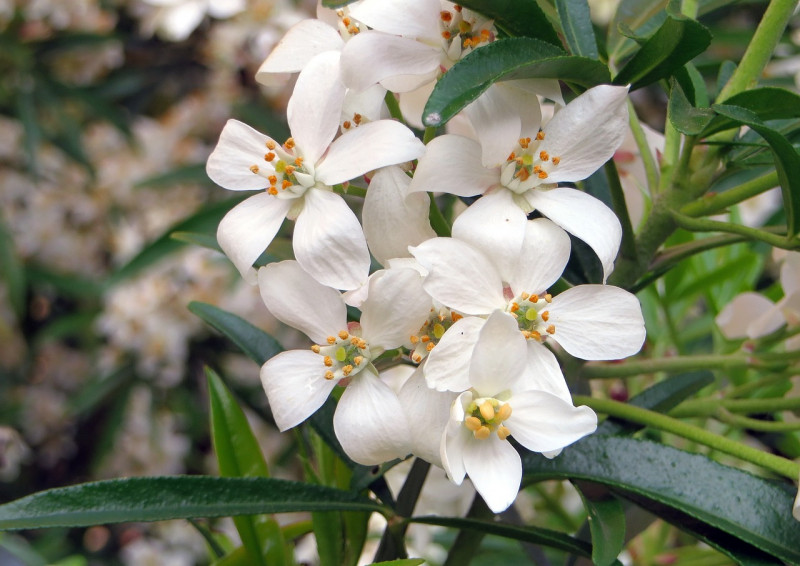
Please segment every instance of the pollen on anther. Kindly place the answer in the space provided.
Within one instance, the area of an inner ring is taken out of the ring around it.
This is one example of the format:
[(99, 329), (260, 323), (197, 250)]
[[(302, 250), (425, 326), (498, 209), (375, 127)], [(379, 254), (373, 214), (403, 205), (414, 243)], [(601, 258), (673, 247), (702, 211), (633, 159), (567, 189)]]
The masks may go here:
[(270, 175), (268, 178), (269, 183), (272, 185), (276, 185), (277, 183), (277, 177), (274, 175)]
[(416, 353), (411, 356), (412, 361), (413, 361), (416, 363), (418, 363), (422, 361), (422, 357), (420, 354), (416, 354)]
[(558, 157), (553, 157), (552, 160), (553, 165), (558, 165), (560, 162), (560, 158)]
[(542, 341), (542, 337), (541, 334), (537, 331), (531, 331), (530, 333), (532, 338), (540, 342)]
[(334, 379), (334, 374), (332, 371), (328, 370), (327, 370), (324, 375), (324, 376), (326, 380), (330, 380)]
[(507, 158), (507, 161), (510, 162), (515, 160), (516, 159), (516, 155), (515, 152), (511, 152)]
[(347, 365), (343, 367), (342, 368), (342, 372), (345, 377), (348, 376), (353, 371), (354, 367), (351, 365)]
[(275, 155), (273, 152), (270, 152), (264, 155), (264, 157), (265, 161), (270, 162), (274, 160), (276, 156)]
[(543, 150), (539, 152), (539, 158), (543, 161), (548, 161), (549, 159), (549, 154), (545, 151)]
[(544, 171), (539, 171), (538, 176), (541, 179), (546, 179), (548, 176), (548, 174)]
[(512, 312), (515, 312), (519, 310), (520, 307), (518, 303), (514, 302), (513, 302), (510, 308), (511, 313)]
[(546, 332), (551, 335), (555, 333), (556, 330), (554, 325), (550, 325), (546, 328)]
[(429, 352), (437, 345), (433, 342), (428, 342), (426, 346), (426, 350)]
[(495, 414), (494, 408), (491, 402), (487, 400), (482, 403), (479, 408), (481, 415), (486, 421), (490, 421), (494, 418)]
[(530, 302), (535, 303), (537, 303), (539, 299), (538, 295), (536, 294), (532, 294), (529, 296)]
[(267, 189), (267, 193), (274, 196), (278, 194), (278, 193), (277, 189), (273, 186), (271, 186)]
[(479, 429), (474, 431), (474, 437), (479, 440), (485, 440), (490, 436), (491, 432), (489, 428), (485, 426), (481, 426)]
[(460, 12), (462, 11), (462, 6), (456, 4), (453, 8), (455, 11)]
[(284, 191), (285, 190), (293, 185), (292, 184), (289, 180), (285, 179), (282, 182), (281, 187)]
[(415, 335), (411, 335), (413, 336), (410, 336), (410, 341), (413, 346), (419, 342), (419, 338)]
[(504, 440), (511, 434), (509, 429), (506, 427), (501, 425), (497, 430), (497, 436), (501, 439), (499, 440)]
[(479, 429), (482, 425), (481, 420), (476, 417), (470, 416), (465, 418), (464, 423), (466, 427), (470, 430), (475, 431)]
[(342, 24), (343, 22), (344, 26), (349, 27), (351, 23), (351, 21), (349, 17), (343, 17), (342, 20)]
[(291, 165), (287, 165), (285, 168), (285, 173), (286, 175), (290, 175), (294, 174), (295, 170), (295, 167)]
[(441, 36), (446, 40), (450, 40), (452, 37), (451, 31), (445, 30), (441, 32)]
[(320, 352), (320, 346), (315, 344), (311, 346), (311, 350), (315, 353), (319, 354)]
[(327, 343), (332, 345), (333, 344), (336, 342), (336, 338), (335, 337), (331, 335), (326, 338)]
[(531, 296), (528, 293), (524, 292), (521, 294), (521, 298), (524, 300), (526, 300)]
[(453, 312), (451, 312), (451, 319), (453, 322), (457, 322), (459, 320), (463, 318), (463, 316), (457, 313)]
[(340, 330), (338, 334), (339, 338), (343, 340), (346, 340), (349, 336), (348, 332), (344, 330)]
[(361, 366), (359, 365), (363, 362), (364, 358), (363, 356), (355, 356), (353, 360), (355, 366)]
[(250, 168), (249, 168), (252, 173), (257, 174), (259, 173), (259, 167), (256, 165), (251, 165)]
[(501, 406), (498, 410), (497, 417), (500, 421), (504, 421), (508, 419), (512, 412), (512, 407), (507, 403)]
[(547, 322), (549, 318), (549, 311), (545, 311), (541, 313), (541, 317), (543, 321)]
[(323, 362), (326, 367), (332, 367), (333, 363), (333, 361), (331, 357), (326, 355), (327, 356), (324, 356)]
[(295, 141), (291, 137), (287, 139), (284, 145), (285, 145), (285, 147), (289, 149), (293, 149), (295, 146)]
[(530, 138), (521, 138), (517, 141), (519, 141), (519, 145), (524, 149), (528, 148), (530, 142)]
[(353, 122), (357, 125), (359, 125), (361, 123), (362, 119), (362, 115), (358, 113), (354, 113), (353, 118)]
[(536, 136), (536, 139), (541, 141), (542, 140), (545, 138), (545, 134), (543, 131), (539, 131)]
[(449, 22), (452, 20), (452, 14), (448, 11), (441, 11), (440, 15), (442, 20), (442, 21)]
[(299, 167), (301, 167), (303, 162), (303, 157), (296, 157), (294, 161), (294, 164)]
[(350, 129), (351, 125), (351, 122), (349, 121), (344, 121), (343, 124), (342, 123), (344, 129)]
[(275, 142), (272, 140), (268, 140), (266, 143), (266, 147), (270, 150), (274, 150), (277, 146), (276, 142)]
[(546, 294), (544, 298), (547, 303), (551, 303), (552, 301), (552, 295), (548, 293), (549, 294)]
[(424, 343), (426, 343), (430, 341), (430, 336), (428, 335), (422, 335), (420, 338), (420, 340)]

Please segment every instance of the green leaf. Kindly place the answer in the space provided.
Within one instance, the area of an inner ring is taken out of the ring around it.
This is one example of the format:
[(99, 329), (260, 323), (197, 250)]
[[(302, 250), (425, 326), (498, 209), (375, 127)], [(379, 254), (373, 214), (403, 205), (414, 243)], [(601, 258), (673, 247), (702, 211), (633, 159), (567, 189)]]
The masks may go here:
[(207, 323), (227, 337), (244, 353), (261, 366), (269, 359), (283, 350), (282, 346), (271, 336), (235, 314), (223, 310), (215, 306), (205, 303), (194, 301), (188, 304), (188, 309)]
[(687, 135), (699, 135), (710, 122), (715, 115), (715, 112), (709, 108), (695, 108), (691, 104), (679, 82), (674, 78), (670, 80), (671, 87), (670, 96), (667, 111), (668, 118), (674, 127), (680, 132)]
[[(723, 104), (741, 107), (746, 109), (753, 113), (761, 120), (800, 118), (800, 95), (784, 89), (775, 87), (762, 87), (737, 94), (725, 100)], [(741, 121), (722, 115), (716, 116), (701, 135), (705, 137), (724, 130), (740, 127)]]
[[(713, 375), (710, 371), (700, 371), (681, 374), (671, 377), (653, 385), (630, 399), (629, 404), (655, 411), (665, 413), (677, 406), (683, 401), (715, 381)], [(640, 425), (611, 418), (607, 418), (598, 428), (595, 434), (600, 435), (610, 435), (631, 434), (644, 428)]]
[(614, 79), (614, 84), (620, 85), (631, 84), (631, 90), (635, 90), (669, 76), (706, 49), (711, 42), (711, 34), (704, 26), (693, 20), (669, 14), (666, 20), (661, 26), (644, 44), (641, 48), (619, 72)]
[(589, 6), (586, 0), (554, 0), (567, 44), (572, 54), (587, 57), (593, 59), (598, 59), (597, 44), (590, 16)]
[(222, 478), (203, 476), (168, 476), (170, 477), (130, 478), (93, 482), (39, 492), (0, 506), (0, 530), (33, 529), (51, 527), (74, 527), (123, 522), (154, 521), (188, 518), (232, 516), (254, 514), (329, 510), (383, 512), (384, 507), (355, 493), (322, 486), (272, 478)]
[(407, 559), (402, 559), (387, 561), (372, 563), (368, 566), (419, 566), (425, 563), (425, 559), (413, 558)]
[(497, 535), (503, 537), (563, 550), (576, 555), (586, 557), (591, 557), (591, 545), (587, 543), (560, 532), (540, 527), (511, 525), (499, 522), (465, 518), (430, 516), (420, 516), (407, 519), (413, 523), (435, 525), (462, 530), (473, 531), (484, 534)]
[(777, 131), (768, 126), (753, 112), (743, 107), (725, 104), (713, 106), (714, 110), (719, 114), (749, 127), (763, 137), (772, 150), (783, 197), (788, 237), (794, 237), (800, 229), (800, 155), (787, 138)]
[(535, 38), (560, 47), (561, 43), (557, 33), (548, 20), (545, 14), (535, 1), (529, 0), (467, 0), (458, 4), (469, 9), (476, 11), (494, 20), (496, 27), (512, 37), (526, 37)]
[(787, 485), (759, 478), (745, 472), (719, 464), (702, 455), (689, 453), (658, 443), (619, 437), (593, 435), (565, 448), (561, 455), (551, 460), (534, 453), (523, 454), (524, 479), (528, 481), (538, 481), (546, 479), (580, 479), (608, 485), (617, 493), (652, 511), (648, 502), (654, 501), (702, 523), (693, 525), (695, 531), (706, 533), (709, 543), (725, 533), (790, 563), (800, 562), (800, 522), (791, 520), (792, 504), (797, 490)]
[(25, 314), (27, 302), (26, 276), (21, 262), (17, 255), (14, 245), (14, 241), (12, 236), (5, 225), (0, 220), (0, 281), (5, 287), (9, 303), (18, 320), (22, 320)]
[(210, 234), (190, 232), (174, 232), (170, 234), (171, 238), (180, 242), (191, 244), (221, 252), (223, 252), (217, 241), (216, 237)]
[(629, 38), (636, 34), (646, 37), (654, 33), (663, 22), (666, 17), (665, 8), (668, 0), (621, 0), (618, 6), (613, 20), (608, 28), (607, 47), (610, 58), (616, 61), (625, 56), (637, 44)]
[(168, 188), (178, 184), (197, 184), (211, 186), (215, 186), (206, 173), (206, 167), (205, 163), (198, 163), (183, 166), (168, 172), (146, 178), (137, 182), (133, 187), (138, 188), (149, 187)]
[(327, 8), (334, 9), (340, 8), (354, 2), (355, 0), (322, 0), (322, 5)]
[(204, 207), (189, 217), (179, 222), (166, 231), (163, 235), (147, 246), (132, 259), (109, 278), (107, 285), (112, 286), (136, 275), (146, 268), (184, 246), (183, 242), (171, 238), (172, 232), (191, 232), (214, 233), (222, 217), (234, 206), (249, 196), (243, 195)]
[(441, 126), (497, 81), (528, 78), (542, 78), (559, 79), (587, 88), (610, 81), (608, 68), (598, 61), (584, 57), (568, 56), (560, 48), (533, 38), (509, 38), (501, 39), (475, 50), (454, 65), (437, 83), (423, 111), (423, 122), (428, 126)]
[(596, 497), (592, 493), (592, 484), (580, 483), (576, 484), (588, 516), (588, 521), (591, 533), (592, 547), (592, 562), (597, 566), (608, 566), (613, 565), (624, 546), (626, 529), (624, 509), (620, 500), (613, 496), (603, 493)]

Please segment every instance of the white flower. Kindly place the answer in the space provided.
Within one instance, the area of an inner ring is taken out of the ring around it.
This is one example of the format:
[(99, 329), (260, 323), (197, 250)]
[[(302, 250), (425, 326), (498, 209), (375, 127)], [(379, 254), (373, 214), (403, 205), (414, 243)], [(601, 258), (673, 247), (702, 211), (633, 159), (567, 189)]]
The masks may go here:
[(410, 451), (409, 430), (403, 409), (391, 388), (380, 379), (372, 361), (386, 350), (399, 347), (427, 316), (430, 300), (421, 289), (421, 278), (415, 270), (391, 270), (371, 279), (368, 299), (363, 304), (360, 324), (348, 324), (346, 306), (338, 292), (315, 281), (294, 260), (271, 264), (259, 270), (259, 287), (265, 304), (276, 318), (304, 332), (316, 344), (309, 350), (294, 350), (281, 353), (267, 361), (261, 368), (261, 377), (277, 426), (283, 431), (304, 421), (320, 407), (337, 384), (347, 386), (338, 404), (334, 417), (334, 431), (345, 451), (355, 461), (369, 466), (404, 456)]
[(466, 377), (473, 349), (486, 317), (498, 310), (514, 320), (522, 334), (528, 339), (528, 362), (531, 371), (547, 375), (560, 375), (559, 366), (552, 353), (542, 343), (553, 339), (574, 357), (592, 360), (609, 360), (622, 358), (638, 352), (646, 336), (640, 304), (635, 296), (620, 288), (603, 285), (578, 285), (554, 297), (547, 293), (547, 288), (558, 280), (569, 257), (569, 240), (566, 234), (549, 220), (518, 221), (501, 202), (476, 227), (469, 244), (458, 238), (438, 238), (426, 241), (410, 251), (428, 272), (423, 286), (433, 299), (467, 316), (451, 325), (425, 363), (425, 373), (429, 385), (439, 390), (462, 391), (467, 388)]
[(215, 182), (230, 190), (267, 190), (238, 204), (221, 221), (217, 234), (220, 245), (246, 279), (252, 283), (256, 279), (252, 264), (269, 245), (286, 217), (296, 218), (293, 241), (295, 256), (304, 269), (324, 284), (341, 289), (354, 289), (366, 280), (369, 268), (369, 254), (361, 227), (354, 213), (340, 196), (332, 192), (331, 187), (358, 177), (371, 170), (417, 158), (425, 148), (408, 128), (395, 121), (382, 120), (365, 124), (333, 141), (338, 129), (340, 112), (345, 90), (338, 77), (337, 53), (323, 53), (314, 58), (300, 75), (288, 108), (288, 122), (293, 136), (282, 145), (240, 122), (231, 119), (224, 129), (218, 145), (208, 160), (207, 173)]
[(142, 0), (147, 4), (156, 7), (156, 11), (147, 20), (146, 27), (156, 28), (161, 37), (170, 41), (183, 41), (199, 26), (206, 14), (222, 19), (230, 17), (245, 10), (245, 0)]
[(623, 140), (627, 126), (627, 87), (601, 85), (588, 90), (571, 102), (553, 117), (533, 139), (528, 137), (517, 139), (517, 133), (510, 134), (512, 139), (495, 140), (495, 144), (517, 143), (516, 148), (502, 162), (486, 163), (480, 144), (471, 139), (455, 135), (444, 135), (436, 138), (427, 145), (425, 155), (420, 159), (410, 188), (411, 192), (436, 190), (466, 197), (485, 194), (469, 208), (491, 207), (490, 202), (505, 193), (513, 195), (513, 202), (509, 201), (509, 213), (522, 218), (533, 210), (538, 210), (567, 231), (589, 244), (601, 260), (605, 279), (611, 273), (621, 238), (621, 227), (616, 215), (599, 200), (579, 190), (555, 186), (561, 182), (575, 182), (588, 177), (612, 156)]
[(496, 312), (490, 316), (480, 333), (469, 368), (469, 390), (460, 394), (452, 406), (446, 431), (441, 442), (442, 463), (450, 478), (459, 485), (468, 474), (476, 489), (493, 512), (501, 512), (511, 505), (516, 497), (522, 473), (521, 461), (517, 452), (506, 439), (510, 436), (530, 451), (552, 455), (596, 429), (597, 417), (589, 407), (573, 407), (569, 394), (556, 395), (528, 381), (529, 374), (526, 369), (526, 344), (513, 319), (500, 312)]

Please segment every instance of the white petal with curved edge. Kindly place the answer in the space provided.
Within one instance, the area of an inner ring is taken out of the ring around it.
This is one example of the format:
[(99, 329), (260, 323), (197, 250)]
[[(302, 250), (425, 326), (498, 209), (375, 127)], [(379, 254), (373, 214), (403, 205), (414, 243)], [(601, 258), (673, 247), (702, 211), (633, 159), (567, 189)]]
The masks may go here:
[(464, 391), (470, 388), (469, 370), (474, 348), (485, 320), (478, 317), (467, 317), (460, 319), (447, 330), (438, 343), (429, 354), (424, 363), (424, 372), (428, 386), (439, 391)]
[[(509, 104), (510, 100), (505, 96), (499, 82), (490, 86), (487, 90), (471, 103), (466, 106), (463, 111), (471, 122), (475, 131), (479, 133), (479, 140), (481, 144), (481, 162), (484, 167), (495, 167), (505, 163), (508, 157), (518, 142), (522, 128), (522, 121), (519, 114), (514, 107)], [(527, 106), (538, 105), (538, 100), (527, 95)]]
[(269, 310), (280, 321), (301, 331), (317, 344), (326, 344), (326, 338), (347, 328), (347, 311), (341, 296), (335, 289), (322, 285), (313, 278), (295, 261), (288, 260), (269, 264), (258, 271), (258, 283), (262, 299)]
[(503, 283), (496, 267), (485, 255), (465, 242), (452, 238), (434, 238), (410, 249), (411, 253), (428, 272), (424, 285), (425, 290), (437, 301), (464, 314), (479, 315), (487, 315), (498, 308), (505, 308), (506, 300), (503, 295)]
[(559, 81), (555, 79), (518, 79), (498, 83), (524, 92), (528, 95), (537, 95), (550, 100), (562, 107), (566, 105), (561, 92), (561, 87)]
[(407, 194), (411, 180), (400, 167), (392, 166), (378, 170), (370, 182), (362, 211), (363, 228), (369, 248), (375, 258), (383, 265), (391, 258), (409, 257), (408, 246), (414, 246), (437, 236), (430, 224), (429, 217), (430, 200), (427, 194), (421, 193)]
[(408, 0), (364, 0), (350, 8), (350, 15), (373, 29), (389, 34), (413, 38), (419, 38), (431, 41), (441, 41), (439, 24), (441, 5), (439, 0), (417, 0), (409, 2)]
[(347, 87), (360, 92), (373, 85), (396, 76), (419, 76), (421, 81), (405, 81), (410, 91), (431, 80), (431, 75), (438, 70), (443, 51), (438, 47), (429, 46), (411, 39), (368, 30), (360, 33), (347, 42), (341, 52), (342, 78)]
[(422, 121), (422, 114), (426, 103), (436, 84), (436, 77), (432, 76), (417, 88), (409, 89), (407, 84), (404, 83), (411, 78), (402, 76), (382, 81), (383, 86), (392, 91), (397, 93), (398, 102), (402, 115), (409, 126), (416, 128), (423, 131), (425, 127)]
[(404, 268), (386, 270), (382, 277), (373, 277), (370, 284), (367, 300), (361, 306), (362, 313), (360, 321), (365, 339), (373, 346), (377, 345), (387, 349), (395, 348), (407, 342), (412, 334), (416, 334), (427, 319), (431, 309), (431, 299), (424, 290), (422, 284), (423, 279), (417, 270)]
[(571, 404), (572, 398), (556, 356), (548, 348), (534, 340), (527, 340), (527, 361), (524, 373), (519, 381), (509, 386), (514, 390), (538, 390), (550, 393)]
[(511, 401), (512, 413), (505, 423), (515, 440), (530, 450), (537, 452), (548, 452), (565, 447), (596, 430), (597, 424), (597, 415), (587, 406), (575, 407), (569, 402), (543, 391), (529, 391), (514, 395)]
[(550, 306), (550, 322), (556, 326), (555, 334), (550, 337), (557, 341), (567, 352), (576, 357), (588, 360), (616, 360), (635, 354), (640, 350), (646, 335), (641, 307), (637, 298), (629, 292), (617, 287), (601, 285), (579, 285), (557, 295)]
[(411, 442), (405, 414), (395, 393), (373, 373), (371, 369), (367, 368), (354, 378), (346, 388), (337, 406), (333, 419), (334, 431), (346, 454), (355, 462), (365, 465), (373, 465), (404, 457), (411, 452)]
[(518, 493), (522, 474), (521, 460), (518, 454), (508, 441), (499, 439), (496, 435), (491, 435), (488, 439), (482, 440), (474, 439), (465, 446), (463, 456), (465, 469), (477, 491), (479, 492), (490, 509), (496, 513), (502, 512), (514, 502)]
[(341, 118), (342, 122), (347, 121), (355, 122), (355, 114), (360, 114), (365, 123), (390, 118), (388, 110), (385, 104), (386, 88), (380, 85), (375, 85), (361, 92), (358, 92), (348, 89), (344, 99)]
[(473, 196), (484, 193), (491, 187), (499, 183), (500, 175), (499, 169), (487, 169), (481, 165), (481, 149), (479, 143), (469, 138), (451, 134), (447, 134), (435, 138), (428, 143), (424, 155), (419, 161), (409, 191), (429, 191), (444, 192), (464, 197)]
[(550, 190), (534, 189), (527, 192), (525, 196), (531, 205), (554, 222), (589, 245), (597, 255), (603, 267), (604, 282), (613, 270), (622, 235), (621, 225), (615, 213), (598, 199), (579, 190), (568, 188), (555, 188)]
[(340, 195), (328, 191), (312, 188), (305, 193), (305, 205), (296, 222), (293, 235), (293, 247), (296, 259), (307, 272), (321, 283), (330, 287), (347, 290), (359, 287), (368, 277), (370, 261), (369, 254), (361, 227), (355, 215)]
[(380, 120), (362, 125), (344, 134), (333, 142), (322, 162), (317, 165), (316, 178), (326, 184), (332, 185), (351, 180), (375, 169), (416, 159), (424, 153), (425, 147), (409, 128), (394, 120)]
[(780, 327), (786, 321), (780, 312), (775, 309), (775, 305), (772, 301), (760, 294), (753, 292), (747, 292), (738, 295), (722, 309), (715, 319), (723, 335), (729, 339), (736, 339), (753, 337), (749, 329), (753, 321), (759, 319), (767, 312), (771, 313), (769, 320), (765, 321), (764, 327), (768, 333)]
[(218, 226), (216, 237), (220, 246), (246, 281), (251, 284), (256, 284), (256, 275), (252, 265), (266, 249), (273, 240), (294, 200), (288, 199), (278, 199), (265, 192), (250, 197), (234, 207), (223, 218)]
[(186, 40), (205, 18), (205, 11), (203, 6), (194, 2), (182, 2), (168, 7), (160, 8), (160, 12), (158, 15), (158, 28), (159, 36), (167, 40), (176, 42)]
[(329, 51), (320, 54), (311, 59), (299, 75), (287, 107), (287, 120), (298, 151), (308, 164), (316, 164), (328, 147), (339, 129), (340, 118), (346, 90), (341, 80), (339, 63), (340, 55), (339, 51)]
[(258, 70), (255, 77), (257, 82), (264, 84), (271, 84), (271, 75), (278, 73), (292, 73), (301, 71), (304, 67), (314, 56), (327, 51), (340, 51), (345, 44), (337, 30), (322, 21), (313, 18), (303, 20), (291, 27), (261, 65)]
[(471, 402), (473, 397), (471, 392), (464, 392), (458, 396), (451, 406), (449, 418), (445, 432), (441, 437), (440, 450), (442, 465), (450, 480), (457, 485), (461, 485), (466, 474), (463, 458), (464, 453), (473, 437), (472, 433), (463, 425), (464, 415), (464, 406)]
[(452, 227), (452, 236), (468, 243), (485, 254), (497, 267), (501, 279), (506, 282), (511, 281), (511, 276), (518, 268), (528, 221), (525, 213), (514, 201), (510, 191), (501, 188), (490, 191), (471, 205), (457, 217)]
[(440, 449), (442, 436), (445, 432), (450, 414), (450, 409), (458, 394), (450, 392), (441, 392), (428, 388), (420, 366), (412, 375), (399, 391), (398, 397), (406, 413), (406, 423), (410, 430), (411, 442), (411, 453), (437, 466), (442, 466), (441, 454)]
[(549, 220), (544, 218), (540, 218), (525, 222), (525, 234), (520, 254), (516, 258), (515, 270), (508, 279), (512, 290), (516, 295), (525, 292), (532, 294), (539, 294), (545, 291), (560, 278), (569, 260), (571, 245), (569, 237), (565, 231)]
[(590, 89), (575, 99), (555, 115), (543, 128), (545, 138), (538, 148), (560, 158), (560, 163), (549, 171), (548, 182), (578, 181), (587, 177), (602, 166), (614, 153), (623, 142), (628, 126), (627, 94), (628, 87), (600, 85)]
[(238, 120), (229, 119), (223, 129), (216, 147), (209, 157), (206, 166), (206, 171), (208, 175), (215, 183), (229, 190), (254, 190), (265, 189), (269, 184), (266, 178), (252, 172), (251, 167), (255, 165), (266, 170), (273, 170), (272, 166), (264, 160), (265, 147), (270, 138)]
[(277, 354), (263, 365), (260, 372), (261, 380), (270, 404), (271, 411), (280, 430), (284, 431), (301, 423), (314, 413), (325, 401), (336, 384), (336, 380), (325, 380), (324, 375), (325, 367), (321, 356), (308, 350), (293, 350)]
[(494, 396), (509, 388), (510, 384), (518, 380), (525, 371), (527, 356), (526, 340), (521, 333), (515, 318), (509, 314), (498, 310), (491, 314), (481, 329), (478, 340), (474, 348), (469, 370), (469, 380), (472, 387), (483, 396)]

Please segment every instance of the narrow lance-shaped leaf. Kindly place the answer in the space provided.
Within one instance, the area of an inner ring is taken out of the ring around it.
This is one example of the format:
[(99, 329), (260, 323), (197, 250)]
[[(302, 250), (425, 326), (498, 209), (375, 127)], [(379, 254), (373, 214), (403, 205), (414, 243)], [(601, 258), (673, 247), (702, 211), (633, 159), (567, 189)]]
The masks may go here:
[(593, 59), (598, 59), (598, 53), (596, 40), (590, 16), (589, 6), (587, 0), (556, 0), (555, 4), (567, 44), (572, 54), (587, 57)]
[(800, 228), (800, 155), (789, 140), (779, 132), (768, 126), (754, 113), (747, 109), (742, 107), (725, 104), (725, 105), (713, 105), (714, 110), (719, 114), (749, 127), (763, 137), (767, 142), (772, 150), (776, 169), (782, 192), (787, 225), (787, 236), (794, 237)]
[(592, 562), (597, 566), (609, 566), (614, 563), (625, 545), (625, 513), (621, 502), (615, 496), (603, 493), (596, 497), (592, 493), (592, 484), (578, 483), (577, 487), (585, 508), (588, 513), (588, 521), (590, 529), (592, 542)]
[[(763, 87), (739, 93), (721, 102), (726, 105), (738, 106), (746, 109), (753, 113), (761, 120), (800, 118), (800, 95), (784, 89), (775, 87)], [(717, 115), (702, 133), (703, 138), (715, 133), (729, 129), (740, 127), (741, 123), (737, 120), (721, 115)]]
[(710, 43), (711, 35), (703, 25), (695, 21), (679, 16), (669, 14), (666, 20), (656, 32), (644, 43), (640, 49), (619, 72), (614, 79), (614, 84), (621, 85), (631, 84), (631, 90), (637, 89), (669, 76), (707, 48)]
[(605, 484), (624, 497), (636, 497), (639, 505), (647, 506), (649, 500), (692, 517), (697, 521), (693, 531), (709, 534), (707, 542), (714, 543), (716, 533), (725, 533), (789, 563), (800, 563), (800, 522), (792, 520), (791, 515), (796, 488), (759, 478), (745, 472), (719, 464), (702, 455), (688, 453), (659, 443), (625, 438), (595, 435), (585, 438), (564, 450), (557, 458), (549, 460), (537, 454), (525, 454), (523, 458), (524, 480), (535, 481), (546, 479), (579, 479)]
[(568, 56), (560, 49), (550, 44), (531, 38), (510, 38), (501, 39), (475, 50), (454, 65), (437, 83), (423, 111), (423, 122), (429, 126), (438, 126), (445, 123), (497, 81), (530, 78), (559, 79), (586, 88), (609, 82), (610, 78), (608, 68), (598, 61), (584, 57)]
[(668, 118), (675, 129), (684, 134), (689, 135), (698, 135), (709, 123), (715, 115), (714, 111), (709, 108), (696, 108), (692, 106), (679, 82), (673, 78), (670, 82), (671, 86), (670, 96), (667, 111)]
[(0, 506), (0, 530), (11, 530), (53, 527), (74, 527), (123, 522), (154, 521), (188, 518), (233, 516), (255, 514), (307, 511), (386, 511), (379, 504), (355, 493), (307, 483), (271, 478), (222, 478), (203, 476), (170, 476), (172, 477), (130, 478), (95, 482), (48, 490), (30, 495)]
[(527, 0), (466, 0), (457, 4), (470, 9), (476, 11), (494, 20), (495, 26), (510, 36), (535, 38), (560, 47), (561, 43), (557, 33), (550, 23), (542, 10), (535, 1)]

